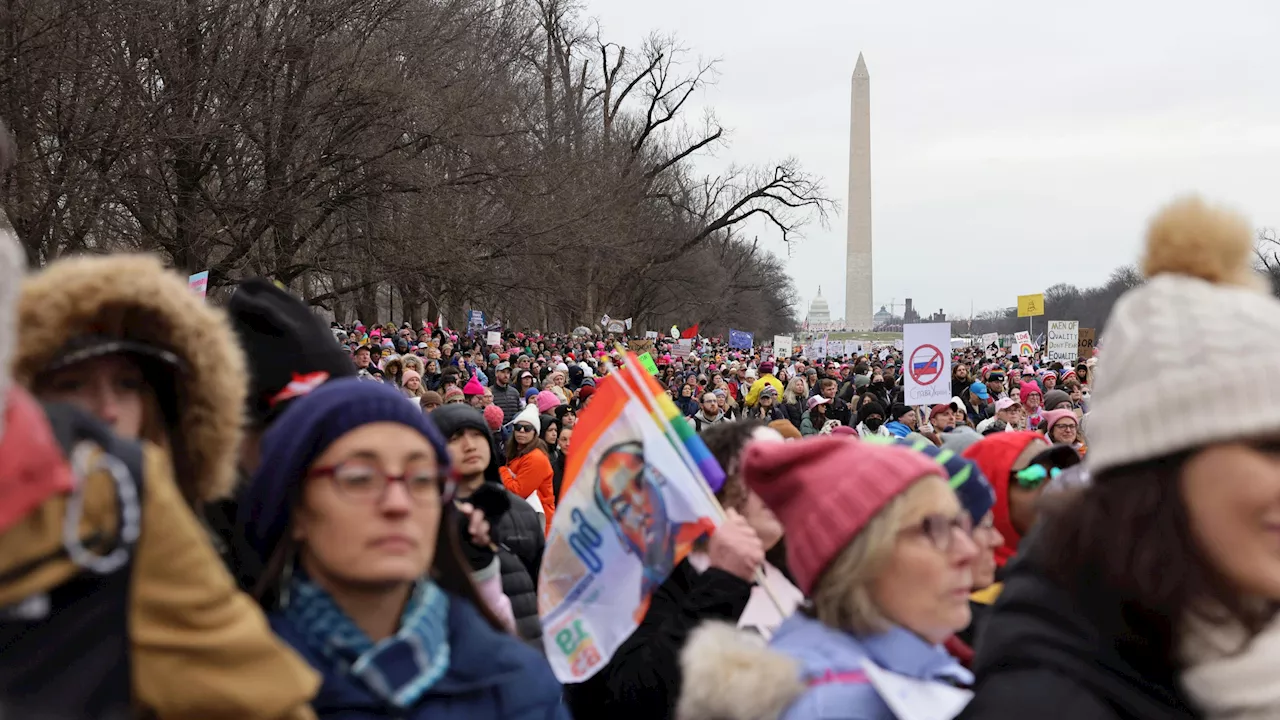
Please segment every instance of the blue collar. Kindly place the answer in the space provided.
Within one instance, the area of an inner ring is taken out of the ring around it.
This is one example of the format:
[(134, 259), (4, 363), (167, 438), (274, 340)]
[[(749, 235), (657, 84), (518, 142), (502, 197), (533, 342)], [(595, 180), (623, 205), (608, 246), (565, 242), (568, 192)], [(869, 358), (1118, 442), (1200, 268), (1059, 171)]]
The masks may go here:
[(895, 626), (886, 632), (864, 637), (861, 642), (868, 657), (879, 666), (897, 673), (921, 679), (952, 681), (967, 685), (973, 684), (973, 675), (966, 670), (940, 646), (931, 645), (914, 633), (899, 626)]

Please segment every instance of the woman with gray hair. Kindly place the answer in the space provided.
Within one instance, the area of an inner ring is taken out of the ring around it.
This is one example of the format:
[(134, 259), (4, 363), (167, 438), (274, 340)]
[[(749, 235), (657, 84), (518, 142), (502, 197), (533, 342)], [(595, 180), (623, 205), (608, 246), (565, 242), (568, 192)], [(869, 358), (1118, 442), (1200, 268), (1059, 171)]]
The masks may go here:
[[(742, 461), (743, 478), (781, 520), (787, 539), (787, 560), (798, 587), (811, 603), (781, 624), (766, 650), (721, 625), (701, 629), (682, 658), (686, 682), (678, 716), (686, 720), (854, 718), (890, 720), (896, 716), (878, 668), (922, 682), (961, 709), (967, 696), (948, 685), (971, 683), (972, 677), (942, 646), (970, 622), (969, 596), (978, 549), (971, 536), (972, 518), (955, 493), (941, 464), (909, 448), (834, 436), (783, 443), (752, 443)], [(710, 680), (731, 660), (737, 672), (730, 687)]]

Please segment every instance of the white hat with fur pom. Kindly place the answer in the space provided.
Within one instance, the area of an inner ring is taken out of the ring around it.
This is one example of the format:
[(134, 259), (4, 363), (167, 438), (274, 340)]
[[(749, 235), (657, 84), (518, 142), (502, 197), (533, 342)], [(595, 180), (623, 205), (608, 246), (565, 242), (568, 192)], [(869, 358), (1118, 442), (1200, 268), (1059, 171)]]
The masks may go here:
[(1095, 479), (1104, 470), (1171, 455), (1213, 443), (1280, 433), (1280, 303), (1268, 293), (1267, 283), (1252, 269), (1254, 230), (1242, 216), (1194, 197), (1179, 199), (1161, 210), (1149, 224), (1142, 270), (1149, 281), (1121, 296), (1106, 323), (1101, 357), (1091, 399), (1087, 463)]

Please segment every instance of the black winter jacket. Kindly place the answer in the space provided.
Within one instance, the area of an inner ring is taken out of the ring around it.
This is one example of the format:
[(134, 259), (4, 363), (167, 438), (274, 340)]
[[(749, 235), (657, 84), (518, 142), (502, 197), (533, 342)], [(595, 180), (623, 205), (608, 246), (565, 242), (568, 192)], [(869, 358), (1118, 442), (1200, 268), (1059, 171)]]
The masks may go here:
[(705, 620), (719, 620), (735, 623), (749, 601), (752, 584), (714, 567), (699, 575), (686, 558), (654, 594), (644, 620), (616, 652), (608, 664), (584, 683), (565, 686), (566, 699), (574, 718), (607, 718), (611, 720), (661, 720), (672, 717), (681, 690), (680, 653), (689, 634)]
[(510, 600), (518, 634), (523, 639), (541, 648), (541, 628), (537, 604), (537, 586), (538, 574), (545, 545), (544, 524), (532, 506), (524, 499), (507, 490), (511, 508), (491, 530), (490, 537), (497, 544), (503, 592)]
[(521, 409), (520, 403), (521, 398), (518, 390), (512, 385), (499, 386), (495, 383), (491, 386), (494, 402), (503, 412), (503, 421), (504, 425), (512, 422)]
[(1141, 635), (1125, 621), (1120, 602), (1095, 585), (1085, 597), (1073, 596), (1045, 576), (1037, 556), (1038, 533), (1023, 540), (1018, 557), (1010, 567), (1003, 590), (982, 630), (973, 667), (976, 676), (975, 697), (957, 720), (1005, 720), (1018, 717), (1045, 720), (1189, 720), (1196, 717), (1179, 689), (1175, 668), (1142, 644)]
[(805, 402), (798, 401), (794, 403), (784, 404), (782, 407), (787, 419), (794, 425), (797, 430), (800, 430), (804, 415), (807, 411), (807, 397)]

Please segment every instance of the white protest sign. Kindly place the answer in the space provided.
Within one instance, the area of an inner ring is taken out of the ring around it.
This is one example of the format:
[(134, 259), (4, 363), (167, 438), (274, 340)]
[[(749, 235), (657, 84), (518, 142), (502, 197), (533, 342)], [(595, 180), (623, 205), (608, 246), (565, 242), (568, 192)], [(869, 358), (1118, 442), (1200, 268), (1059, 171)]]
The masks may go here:
[(1015, 333), (1014, 338), (1016, 347), (1016, 351), (1019, 357), (1030, 358), (1034, 356), (1034, 348), (1032, 344), (1029, 331), (1020, 331)]
[(685, 358), (692, 354), (692, 347), (693, 343), (692, 339), (680, 339), (672, 350), (672, 355), (681, 358)]
[(904, 324), (904, 350), (903, 365), (905, 372), (905, 403), (912, 406), (931, 405), (949, 402), (951, 398), (950, 339), (950, 323)]
[(898, 339), (894, 341), (894, 349), (898, 351), (904, 351), (904, 339)]
[(984, 333), (981, 338), (981, 343), (984, 348), (988, 347), (994, 344), (998, 344), (999, 337), (998, 333)]
[(658, 333), (655, 331), (646, 331), (645, 338), (649, 340), (658, 340)]
[(773, 347), (776, 358), (783, 359), (791, 357), (794, 349), (793, 337), (789, 335), (775, 335), (773, 341)]
[(502, 341), (500, 332), (496, 331), (488, 331), (486, 335), (486, 344), (489, 346), (496, 346), (501, 345)]
[(1079, 336), (1079, 321), (1048, 321), (1047, 350), (1049, 362), (1062, 362), (1066, 364), (1073, 363), (1077, 360)]
[(809, 346), (808, 353), (808, 357), (812, 359), (818, 359), (826, 357), (827, 353), (827, 347), (828, 337), (825, 333), (814, 337)]

